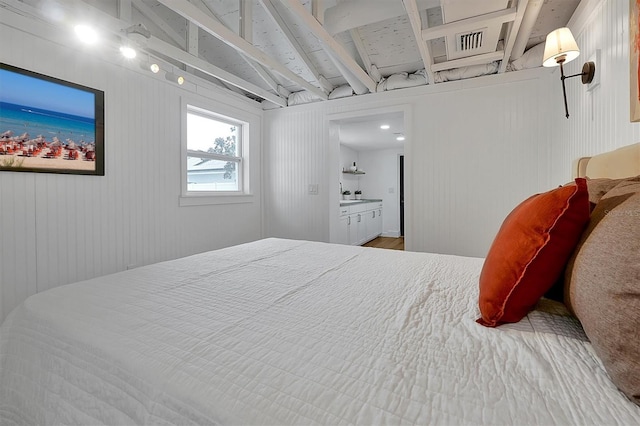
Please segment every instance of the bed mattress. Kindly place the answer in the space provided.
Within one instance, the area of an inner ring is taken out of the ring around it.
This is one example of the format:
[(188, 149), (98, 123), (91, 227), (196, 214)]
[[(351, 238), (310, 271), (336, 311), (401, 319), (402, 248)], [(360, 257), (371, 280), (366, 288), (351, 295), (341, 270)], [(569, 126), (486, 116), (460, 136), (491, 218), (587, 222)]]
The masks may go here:
[(533, 312), (520, 324), (492, 329), (477, 325), (478, 280), (482, 259), (274, 239), (265, 240), (144, 267), (57, 288), (32, 296), (10, 314), (0, 330), (0, 424), (398, 424), (640, 424), (640, 408), (626, 399), (609, 380), (605, 370), (573, 318), (544, 310)]

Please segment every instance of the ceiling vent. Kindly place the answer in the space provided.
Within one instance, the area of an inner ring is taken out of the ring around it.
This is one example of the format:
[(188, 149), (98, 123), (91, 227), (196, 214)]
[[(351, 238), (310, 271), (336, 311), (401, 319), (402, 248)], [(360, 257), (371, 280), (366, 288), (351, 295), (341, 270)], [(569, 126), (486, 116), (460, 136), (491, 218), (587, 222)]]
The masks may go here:
[(456, 34), (456, 50), (459, 52), (463, 52), (474, 51), (482, 48), (483, 44), (484, 36), (486, 28), (480, 30), (476, 30), (468, 32)]

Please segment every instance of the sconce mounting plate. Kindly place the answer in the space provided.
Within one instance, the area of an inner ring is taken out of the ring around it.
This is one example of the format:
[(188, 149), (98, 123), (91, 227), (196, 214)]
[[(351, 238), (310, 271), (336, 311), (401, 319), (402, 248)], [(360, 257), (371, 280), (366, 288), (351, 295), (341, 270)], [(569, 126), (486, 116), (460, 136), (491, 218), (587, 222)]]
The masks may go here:
[(589, 84), (593, 81), (595, 74), (595, 63), (591, 61), (584, 63), (582, 70), (581, 80), (583, 84)]

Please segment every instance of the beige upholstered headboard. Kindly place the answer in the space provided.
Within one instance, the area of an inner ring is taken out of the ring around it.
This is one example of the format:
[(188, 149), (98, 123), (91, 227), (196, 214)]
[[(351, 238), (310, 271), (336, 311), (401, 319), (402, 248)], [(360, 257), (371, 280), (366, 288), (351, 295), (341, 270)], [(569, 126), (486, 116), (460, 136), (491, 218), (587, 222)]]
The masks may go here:
[(606, 178), (616, 179), (640, 175), (640, 142), (632, 145), (627, 146), (608, 152), (590, 157), (583, 157), (574, 162), (573, 169), (573, 177)]

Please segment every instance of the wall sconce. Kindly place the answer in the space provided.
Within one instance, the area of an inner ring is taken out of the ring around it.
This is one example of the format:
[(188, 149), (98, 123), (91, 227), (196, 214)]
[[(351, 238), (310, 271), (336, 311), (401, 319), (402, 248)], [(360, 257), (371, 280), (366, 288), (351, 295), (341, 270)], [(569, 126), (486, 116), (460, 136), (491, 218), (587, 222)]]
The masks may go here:
[(181, 85), (183, 84), (185, 80), (183, 76), (174, 74), (175, 73), (168, 72), (165, 74), (165, 78), (169, 81), (173, 82), (174, 83), (178, 83), (176, 84)]
[(580, 51), (574, 38), (569, 28), (564, 27), (555, 30), (547, 35), (543, 58), (543, 66), (546, 67), (560, 66), (565, 110), (567, 120), (569, 117), (565, 84), (565, 79), (581, 76), (581, 80), (583, 84), (588, 84), (592, 82), (595, 74), (595, 62), (586, 62), (583, 66), (581, 73), (568, 76), (564, 76), (563, 64), (571, 61), (579, 56)]

